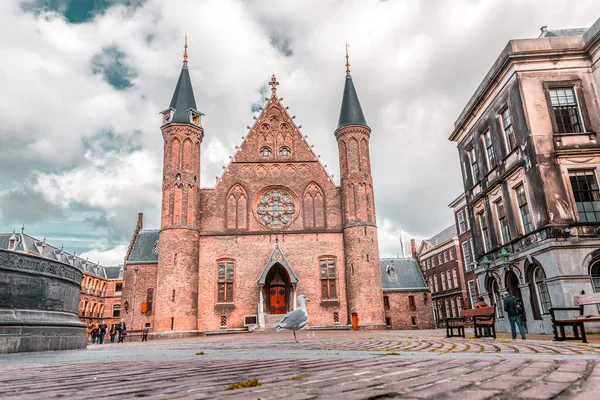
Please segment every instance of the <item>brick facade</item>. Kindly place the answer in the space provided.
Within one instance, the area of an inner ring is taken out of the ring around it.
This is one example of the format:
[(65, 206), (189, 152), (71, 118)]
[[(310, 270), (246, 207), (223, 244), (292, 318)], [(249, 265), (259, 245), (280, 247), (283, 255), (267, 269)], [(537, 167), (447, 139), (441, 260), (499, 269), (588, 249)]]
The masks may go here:
[(431, 306), (432, 302), (430, 293), (428, 291), (394, 292), (388, 292), (384, 291), (384, 307), (386, 323), (390, 329), (406, 330), (409, 329), (433, 329), (435, 326), (434, 317)]

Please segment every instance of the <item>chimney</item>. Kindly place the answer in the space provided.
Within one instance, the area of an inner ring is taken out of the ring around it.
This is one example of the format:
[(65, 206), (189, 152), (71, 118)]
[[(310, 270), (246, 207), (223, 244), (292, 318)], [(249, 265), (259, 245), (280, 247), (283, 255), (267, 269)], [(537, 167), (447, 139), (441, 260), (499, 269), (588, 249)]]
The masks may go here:
[(141, 230), (143, 226), (143, 213), (139, 212), (141, 213), (138, 213), (138, 219), (136, 227), (136, 230)]
[(416, 259), (417, 258), (417, 254), (416, 243), (415, 239), (411, 238), (410, 242), (411, 246), (411, 254), (412, 258)]

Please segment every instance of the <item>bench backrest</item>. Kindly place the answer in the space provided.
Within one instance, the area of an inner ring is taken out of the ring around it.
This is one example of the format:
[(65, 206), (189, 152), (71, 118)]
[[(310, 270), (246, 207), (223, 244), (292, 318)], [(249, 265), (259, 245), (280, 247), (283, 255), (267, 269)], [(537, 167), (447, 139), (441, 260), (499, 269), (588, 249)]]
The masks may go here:
[(583, 305), (587, 305), (600, 304), (600, 293), (595, 293), (593, 294), (579, 295), (574, 297), (574, 304), (577, 306)]
[(462, 318), (463, 317), (472, 317), (476, 315), (480, 316), (485, 315), (495, 315), (495, 308), (496, 307), (493, 306), (489, 307), (485, 307), (473, 309), (469, 309), (461, 310), (460, 314)]

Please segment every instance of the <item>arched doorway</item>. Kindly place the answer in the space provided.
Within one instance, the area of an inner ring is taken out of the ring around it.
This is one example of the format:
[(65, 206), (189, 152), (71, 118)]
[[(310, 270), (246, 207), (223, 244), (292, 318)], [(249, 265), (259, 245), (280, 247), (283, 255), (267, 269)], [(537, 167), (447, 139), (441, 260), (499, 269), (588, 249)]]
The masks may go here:
[(497, 307), (496, 308), (497, 317), (499, 318), (504, 316), (504, 313), (502, 301), (500, 293), (498, 281), (492, 276), (488, 276), (486, 283), (486, 288), (491, 304), (489, 305)]
[(270, 270), (266, 278), (266, 293), (267, 313), (272, 314), (285, 314), (289, 311), (291, 286), (289, 277), (287, 272), (281, 264), (277, 263)]
[[(520, 283), (519, 279), (515, 272), (511, 269), (506, 272), (505, 279), (505, 285), (508, 292), (512, 295), (522, 300), (523, 302), (523, 298), (520, 287), (519, 288)], [(521, 316), (521, 320), (525, 328), (527, 328), (526, 323), (526, 315), (524, 312)]]

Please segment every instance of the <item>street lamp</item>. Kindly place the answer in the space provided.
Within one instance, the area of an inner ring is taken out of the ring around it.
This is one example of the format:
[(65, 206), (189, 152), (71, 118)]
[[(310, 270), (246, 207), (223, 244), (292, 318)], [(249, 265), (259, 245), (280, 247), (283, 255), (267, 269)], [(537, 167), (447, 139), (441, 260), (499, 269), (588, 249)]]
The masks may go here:
[(484, 256), (483, 261), (482, 259), (481, 264), (484, 268), (484, 269), (489, 270), (490, 266), (493, 263), (486, 257), (488, 256)]
[(502, 262), (502, 264), (507, 264), (510, 256), (510, 253), (503, 247), (498, 255), (498, 256)]

